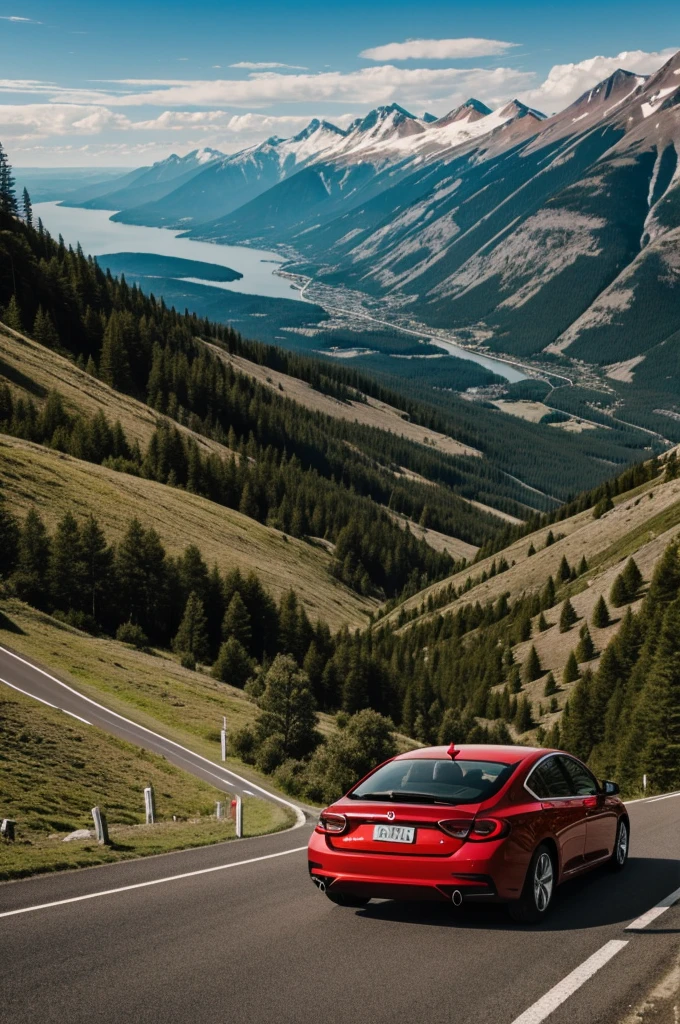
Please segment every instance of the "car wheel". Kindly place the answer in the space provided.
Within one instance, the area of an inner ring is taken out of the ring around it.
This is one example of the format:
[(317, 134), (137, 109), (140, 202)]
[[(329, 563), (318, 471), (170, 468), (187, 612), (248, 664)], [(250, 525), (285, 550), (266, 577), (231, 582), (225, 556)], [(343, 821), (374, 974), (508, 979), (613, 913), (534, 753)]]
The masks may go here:
[(334, 904), (350, 908), (363, 908), (370, 902), (370, 898), (347, 895), (348, 894), (326, 892), (327, 898)]
[(628, 858), (630, 835), (629, 824), (625, 819), (621, 818), (618, 823), (615, 844), (613, 853), (609, 863), (610, 867), (613, 871), (621, 871), (625, 866)]
[(521, 897), (508, 905), (510, 916), (516, 921), (522, 923), (535, 923), (543, 919), (551, 906), (555, 888), (556, 872), (553, 857), (547, 845), (541, 844), (535, 851), (530, 863)]

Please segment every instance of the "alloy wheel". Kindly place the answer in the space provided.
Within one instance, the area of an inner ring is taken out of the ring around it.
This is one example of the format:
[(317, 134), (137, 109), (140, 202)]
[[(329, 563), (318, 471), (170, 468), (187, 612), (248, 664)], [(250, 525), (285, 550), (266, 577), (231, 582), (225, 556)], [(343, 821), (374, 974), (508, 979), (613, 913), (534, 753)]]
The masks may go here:
[(616, 854), (618, 864), (622, 866), (625, 862), (628, 850), (628, 831), (625, 822), (621, 821), (619, 827)]
[(552, 895), (554, 880), (554, 874), (552, 862), (550, 855), (546, 852), (542, 852), (537, 860), (534, 875), (534, 899), (537, 910), (542, 913), (546, 910), (550, 902)]

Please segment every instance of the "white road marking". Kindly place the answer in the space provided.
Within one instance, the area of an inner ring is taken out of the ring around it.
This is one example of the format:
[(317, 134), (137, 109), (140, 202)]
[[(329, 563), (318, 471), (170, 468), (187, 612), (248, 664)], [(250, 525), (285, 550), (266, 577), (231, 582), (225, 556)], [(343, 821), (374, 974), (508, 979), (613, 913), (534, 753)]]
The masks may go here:
[(615, 955), (628, 944), (627, 940), (611, 940), (585, 961), (512, 1022), (512, 1024), (539, 1024), (544, 1020), (605, 965)]
[(85, 719), (78, 715), (72, 712), (65, 709), (59, 709), (64, 713), (85, 724), (89, 726), (91, 723)]
[(10, 917), (63, 905), (101, 897), (189, 878), (225, 870), (258, 862), (264, 861), (307, 850), (307, 846), (296, 848), (245, 860), (179, 874), (163, 878), (146, 881), (99, 892), (95, 892), (61, 900), (8, 911), (0, 913), (0, 918)]
[(4, 678), (0, 678), (0, 682), (30, 698), (38, 701), (51, 708), (58, 710), (62, 710), (55, 705), (22, 689), (6, 680)]
[(254, 795), (250, 790), (244, 789), (243, 791), (245, 795), (255, 796)]
[(632, 799), (634, 800), (626, 800), (625, 805), (635, 804), (641, 802), (654, 802), (680, 796), (680, 791), (662, 795), (661, 795)]
[(637, 931), (646, 927), (678, 902), (680, 902), (680, 888), (678, 888), (627, 926), (625, 930)]
[[(242, 784), (251, 786), (266, 798), (276, 801), (293, 810), (296, 816), (296, 824), (293, 828), (304, 825), (306, 821), (304, 813), (294, 804), (227, 769), (223, 769), (210, 760), (155, 732), (141, 725), (110, 709), (75, 689), (29, 661), (0, 645), (0, 651), (25, 665), (71, 693), (107, 714), (170, 745), (187, 754), (193, 759), (197, 759), (207, 764), (212, 768), (217, 768)], [(32, 698), (54, 707), (42, 698), (38, 698), (1, 678), (0, 681)], [(216, 776), (222, 781), (231, 782), (223, 776)]]

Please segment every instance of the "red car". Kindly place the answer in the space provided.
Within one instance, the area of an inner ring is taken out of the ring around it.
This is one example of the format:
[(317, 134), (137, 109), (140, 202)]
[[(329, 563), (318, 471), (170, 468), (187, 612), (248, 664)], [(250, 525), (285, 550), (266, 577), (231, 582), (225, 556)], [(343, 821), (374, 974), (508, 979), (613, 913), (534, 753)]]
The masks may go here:
[(412, 750), (381, 764), (338, 801), (322, 812), (308, 846), (309, 869), (313, 882), (334, 903), (351, 907), (364, 907), (371, 898), (447, 900), (458, 906), (464, 901), (505, 902), (516, 921), (539, 922), (550, 908), (557, 884), (603, 863), (622, 870), (627, 860), (630, 831), (629, 817), (614, 782), (599, 783), (587, 767), (574, 757), (561, 751), (512, 746), (453, 745)]

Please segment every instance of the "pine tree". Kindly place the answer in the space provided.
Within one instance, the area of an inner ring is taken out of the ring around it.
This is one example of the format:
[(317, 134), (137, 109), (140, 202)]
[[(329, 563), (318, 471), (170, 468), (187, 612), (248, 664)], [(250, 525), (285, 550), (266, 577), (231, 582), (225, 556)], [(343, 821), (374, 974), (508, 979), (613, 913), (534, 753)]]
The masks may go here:
[(232, 686), (243, 688), (252, 672), (252, 663), (245, 648), (233, 635), (226, 642), (221, 645), (218, 656), (211, 670), (213, 677)]
[(238, 511), (242, 514), (251, 518), (257, 519), (259, 515), (259, 510), (257, 502), (254, 496), (249, 481), (244, 486)]
[(628, 561), (622, 574), (623, 580), (625, 585), (629, 600), (633, 600), (637, 596), (643, 581), (642, 575), (633, 557), (631, 557)]
[(81, 545), (80, 529), (76, 520), (68, 511), (59, 522), (52, 538), (47, 577), (51, 601), (54, 608), (65, 611), (82, 608), (85, 579), (85, 569)]
[(47, 347), (55, 349), (60, 346), (60, 339), (49, 312), (45, 312), (42, 306), (39, 306), (34, 320), (33, 329), (33, 337), (41, 344)]
[(22, 196), (23, 214), (25, 222), (29, 227), (33, 227), (33, 216), (32, 203), (27, 188), (24, 187)]
[(2, 319), (6, 326), (19, 333), (24, 333), (24, 328), (21, 310), (15, 295), (13, 294), (10, 299), (8, 305), (3, 312)]
[(555, 584), (552, 576), (549, 577), (541, 597), (541, 605), (544, 610), (546, 610), (554, 606), (555, 602)]
[(593, 626), (597, 628), (606, 628), (610, 623), (610, 617), (606, 602), (603, 596), (601, 595), (598, 600), (593, 611), (592, 622)]
[(99, 363), (99, 375), (100, 379), (115, 389), (124, 391), (130, 388), (130, 368), (129, 359), (121, 316), (115, 309), (110, 316), (105, 329)]
[(543, 612), (541, 612), (539, 617), (538, 624), (538, 628), (539, 632), (544, 632), (551, 628)]
[(280, 737), (285, 757), (302, 757), (311, 752), (317, 744), (319, 738), (316, 729), (316, 718), (314, 701), (306, 675), (300, 671), (294, 659), (287, 655), (278, 655), (265, 675), (265, 691), (259, 700), (260, 714), (257, 721), (257, 731), (261, 742), (272, 735)]
[(610, 601), (613, 607), (620, 607), (629, 601), (629, 593), (624, 579), (623, 574), (619, 574), (615, 579), (610, 592)]
[(16, 567), (18, 556), (20, 532), (19, 524), (7, 507), (5, 498), (0, 491), (0, 583), (8, 577)]
[(552, 671), (550, 671), (546, 679), (544, 687), (544, 696), (548, 697), (558, 692), (558, 688)]
[(532, 645), (524, 665), (524, 680), (528, 683), (540, 677), (543, 673), (539, 657), (535, 647)]
[(558, 578), (563, 582), (569, 580), (571, 573), (571, 568), (565, 555), (563, 556), (558, 569)]
[(15, 180), (12, 172), (12, 168), (2, 145), (0, 143), (0, 212), (11, 215), (17, 215), (18, 211), (18, 207), (15, 189)]
[(82, 527), (80, 533), (80, 548), (83, 562), (84, 586), (87, 597), (87, 602), (83, 601), (83, 605), (88, 608), (93, 618), (97, 620), (99, 608), (99, 600), (106, 591), (109, 581), (113, 559), (113, 552), (106, 542), (105, 536), (96, 518), (90, 514)]
[(532, 709), (531, 704), (527, 697), (523, 696), (518, 701), (517, 710), (514, 721), (515, 727), (519, 733), (523, 733), (527, 731), (531, 728), (533, 723), (532, 718)]
[(233, 637), (248, 651), (252, 640), (252, 632), (250, 616), (239, 592), (237, 590), (231, 599), (222, 623), (222, 637), (226, 640)]
[(580, 639), (576, 649), (575, 656), (578, 663), (584, 663), (592, 660), (595, 654), (595, 647), (587, 625), (585, 623), (580, 630)]
[(570, 630), (573, 624), (578, 620), (578, 616), (569, 598), (567, 598), (563, 605), (559, 622), (559, 629), (562, 634)]
[(593, 510), (593, 519), (600, 519), (605, 514), (614, 508), (613, 502), (609, 494), (606, 494), (598, 501)]
[(578, 569), (578, 575), (581, 576), (588, 571), (588, 564), (585, 555), (583, 555), (580, 561)]
[(35, 509), (31, 508), (28, 512), (20, 532), (16, 562), (16, 570), (12, 578), (12, 584), (18, 596), (29, 603), (42, 608), (47, 604), (48, 590), (46, 577), (50, 550), (50, 543), (44, 523)]
[(207, 622), (203, 604), (196, 593), (192, 591), (187, 601), (183, 617), (176, 635), (173, 641), (173, 649), (176, 653), (192, 655), (197, 661), (206, 661), (209, 657), (209, 643), (207, 631)]
[(665, 614), (653, 667), (639, 698), (635, 714), (636, 727), (641, 729), (644, 737), (644, 745), (641, 752), (640, 770), (650, 776), (654, 792), (666, 792), (680, 788), (680, 600), (676, 600), (668, 608)]
[(571, 651), (563, 673), (563, 684), (569, 684), (579, 678), (579, 672), (578, 663), (574, 651)]
[(530, 557), (536, 554), (536, 550), (532, 541), (527, 552), (527, 557)]
[(546, 537), (545, 546), (546, 548), (553, 545), (555, 542), (555, 538), (552, 530), (550, 530)]

